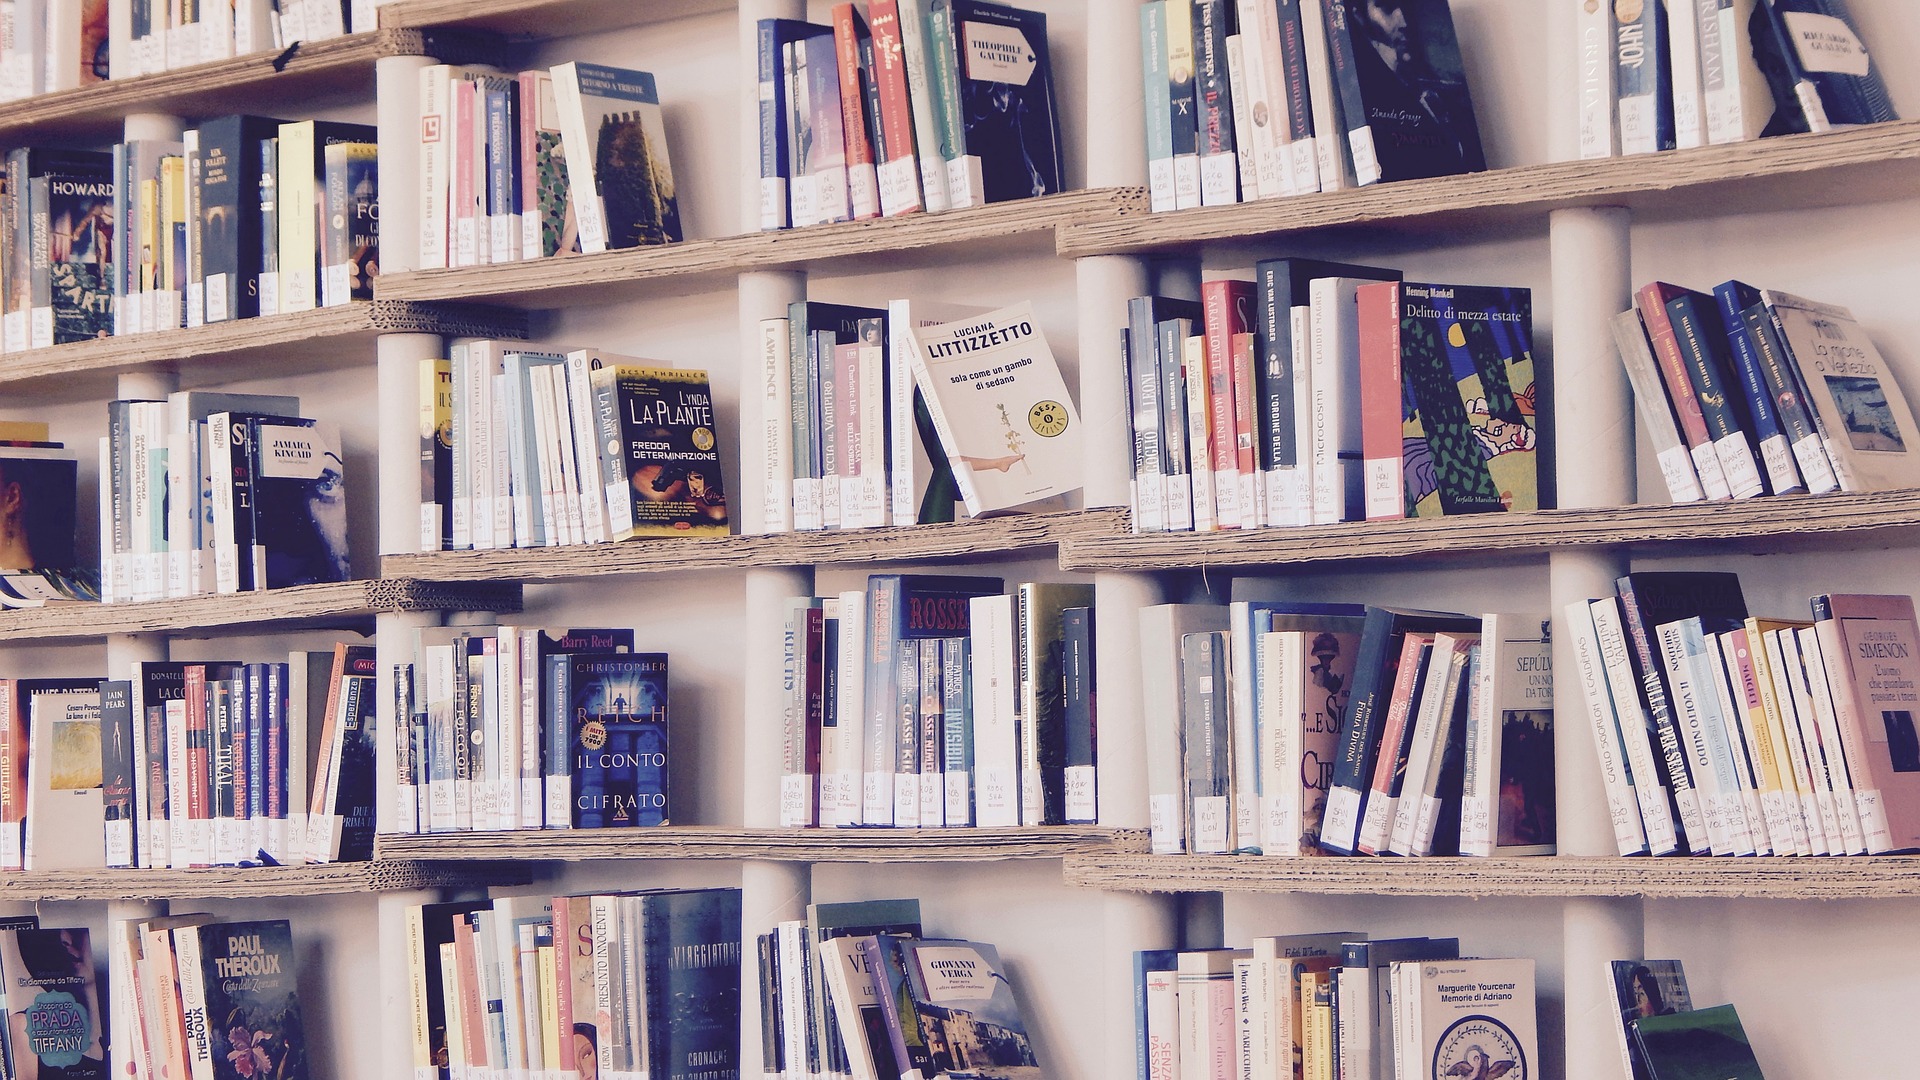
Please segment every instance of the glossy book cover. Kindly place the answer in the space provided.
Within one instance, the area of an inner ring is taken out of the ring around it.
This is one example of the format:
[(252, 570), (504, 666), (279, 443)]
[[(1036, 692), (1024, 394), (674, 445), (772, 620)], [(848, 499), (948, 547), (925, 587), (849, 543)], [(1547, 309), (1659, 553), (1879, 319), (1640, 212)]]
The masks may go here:
[(935, 1077), (989, 1080), (1039, 1080), (1045, 1074), (1037, 1063), (1017, 998), (993, 945), (959, 940), (908, 940), (900, 941), (908, 987)]
[(668, 656), (656, 653), (621, 656), (597, 655), (574, 656), (568, 660), (570, 685), (569, 716), (573, 762), (574, 828), (603, 828), (666, 825), (668, 821)]
[(206, 1017), (212, 1039), (213, 1080), (304, 1080), (309, 1074), (297, 982), (297, 963), (289, 921), (272, 921), (214, 924), (199, 928)]
[(18, 929), (0, 933), (0, 974), (4, 975), (4, 994), (9, 1052), (8, 1075), (16, 1077), (58, 1077), (64, 1080), (106, 1080), (108, 1070), (102, 1038), (103, 1022), (88, 929)]
[(1403, 396), (1402, 465), (1406, 516), (1421, 517), (1507, 511), (1524, 512), (1539, 508), (1534, 364), (1531, 348), (1531, 295), (1529, 289), (1406, 283), (1398, 285), (1398, 336)]

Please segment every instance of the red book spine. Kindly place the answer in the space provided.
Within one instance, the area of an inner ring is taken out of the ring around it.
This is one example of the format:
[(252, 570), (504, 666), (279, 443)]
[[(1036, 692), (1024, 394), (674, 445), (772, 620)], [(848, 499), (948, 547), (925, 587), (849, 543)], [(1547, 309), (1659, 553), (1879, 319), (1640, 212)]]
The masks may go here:
[(883, 144), (893, 156), (881, 164), (880, 184), (884, 210), (888, 215), (923, 210), (914, 147), (914, 131), (905, 66), (897, 0), (871, 0), (868, 6), (868, 17), (873, 43), (875, 75), (880, 103), (879, 126), (883, 133)]
[(1397, 519), (1405, 516), (1402, 467), (1403, 401), (1398, 317), (1400, 286), (1396, 281), (1360, 286), (1356, 291), (1361, 400), (1361, 427), (1366, 509), (1368, 520)]
[(520, 148), (519, 188), (515, 194), (517, 207), (522, 217), (522, 244), (523, 258), (537, 258), (542, 255), (537, 157), (538, 125), (541, 114), (539, 95), (539, 72), (530, 70), (519, 73), (519, 108), (518, 112)]
[(1659, 282), (1652, 282), (1636, 292), (1636, 303), (1684, 437), (1690, 448), (1710, 444), (1711, 437), (1666, 307), (1666, 300), (1679, 291)]
[(1410, 633), (1404, 637), (1392, 693), (1384, 723), (1356, 850), (1366, 854), (1375, 854), (1386, 842), (1370, 843), (1367, 822), (1376, 822), (1383, 816), (1389, 832), (1393, 814), (1388, 802), (1393, 795), (1393, 786), (1396, 774), (1405, 768), (1407, 729), (1414, 703), (1413, 698), (1423, 670), (1422, 651), (1434, 642), (1434, 635)]
[(1240, 500), (1235, 391), (1233, 352), (1233, 335), (1252, 332), (1252, 286), (1250, 282), (1222, 279), (1202, 283), (1203, 318), (1211, 431), (1209, 447), (1215, 478), (1215, 500), (1222, 529), (1241, 527), (1246, 516)]
[[(211, 796), (210, 732), (208, 722), (208, 699), (205, 668), (199, 664), (186, 667), (184, 674), (184, 693), (186, 724), (186, 814), (191, 832), (199, 833), (202, 827), (198, 823), (208, 821)], [(205, 860), (193, 862), (195, 867), (206, 865)]]
[(1259, 434), (1257, 428), (1258, 399), (1255, 372), (1255, 334), (1248, 332), (1234, 333), (1232, 340), (1235, 452), (1241, 487), (1240, 500), (1243, 528), (1267, 524), (1266, 516), (1256, 509), (1264, 500), (1264, 488), (1257, 459)]
[(873, 163), (873, 152), (867, 133), (867, 121), (861, 87), (858, 40), (857, 17), (853, 3), (843, 3), (835, 6), (832, 12), (832, 21), (839, 72), (839, 83), (846, 149), (846, 162), (849, 168)]

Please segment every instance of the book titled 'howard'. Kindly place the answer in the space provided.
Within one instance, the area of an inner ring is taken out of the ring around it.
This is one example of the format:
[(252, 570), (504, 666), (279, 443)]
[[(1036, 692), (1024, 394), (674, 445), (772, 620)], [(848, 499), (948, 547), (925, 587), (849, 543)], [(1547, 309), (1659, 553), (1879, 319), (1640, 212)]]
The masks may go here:
[(668, 825), (668, 655), (653, 653), (625, 655), (576, 655), (569, 658), (563, 671), (568, 682), (568, 722), (571, 738), (573, 806), (572, 823), (576, 829)]

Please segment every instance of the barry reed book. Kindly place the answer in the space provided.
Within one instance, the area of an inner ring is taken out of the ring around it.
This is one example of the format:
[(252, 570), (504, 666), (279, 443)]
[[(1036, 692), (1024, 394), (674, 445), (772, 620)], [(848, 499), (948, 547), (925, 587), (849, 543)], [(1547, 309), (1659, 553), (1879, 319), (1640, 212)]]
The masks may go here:
[(706, 371), (618, 365), (595, 369), (591, 378), (602, 453), (603, 475), (609, 513), (609, 539), (617, 541), (640, 536), (728, 534), (728, 509), (721, 471), (712, 400)]
[(1030, 301), (975, 318), (912, 330), (910, 361), (970, 517), (1005, 510), (1078, 490), (1082, 485), (1083, 442), (1078, 415), (1059, 368), (1040, 328)]

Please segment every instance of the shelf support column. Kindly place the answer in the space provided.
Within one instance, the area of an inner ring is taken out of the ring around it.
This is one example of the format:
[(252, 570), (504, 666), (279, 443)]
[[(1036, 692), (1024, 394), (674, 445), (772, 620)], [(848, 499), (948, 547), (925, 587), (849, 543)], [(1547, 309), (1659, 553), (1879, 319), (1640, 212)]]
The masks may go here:
[[(1623, 207), (1554, 210), (1550, 222), (1553, 334), (1551, 409), (1559, 508), (1627, 505), (1635, 502), (1634, 423), (1629, 385), (1612, 349), (1608, 319), (1630, 306), (1630, 215)], [(1563, 856), (1612, 856), (1617, 854), (1590, 724), (1582, 703), (1571, 689), (1575, 666), (1561, 614), (1570, 603), (1612, 594), (1615, 579), (1628, 568), (1624, 556), (1608, 552), (1566, 551), (1550, 555), (1550, 595), (1557, 626), (1554, 667), (1563, 674), (1555, 734), (1558, 851)], [(1641, 956), (1644, 949), (1644, 909), (1639, 900), (1570, 899), (1563, 906), (1564, 1075), (1570, 1080), (1618, 1080), (1617, 1007), (1603, 973), (1608, 960)]]

